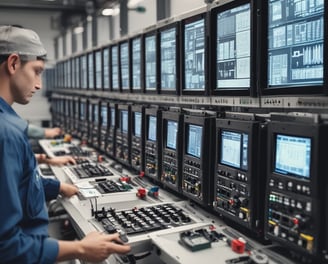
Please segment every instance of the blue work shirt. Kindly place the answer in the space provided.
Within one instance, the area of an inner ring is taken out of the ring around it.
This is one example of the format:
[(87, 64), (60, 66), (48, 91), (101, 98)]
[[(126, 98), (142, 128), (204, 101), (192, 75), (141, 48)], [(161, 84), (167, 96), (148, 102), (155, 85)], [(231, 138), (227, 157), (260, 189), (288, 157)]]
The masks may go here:
[[(48, 237), (48, 214), (45, 202), (45, 197), (43, 185), (43, 180), (40, 176), (37, 169), (37, 162), (30, 146), (26, 132), (27, 128), (27, 123), (18, 116), (9, 104), (7, 104), (0, 96), (0, 202), (0, 263), (30, 264), (35, 263), (42, 264), (55, 263), (59, 249), (58, 241)], [(55, 188), (54, 191), (50, 196), (55, 195)]]

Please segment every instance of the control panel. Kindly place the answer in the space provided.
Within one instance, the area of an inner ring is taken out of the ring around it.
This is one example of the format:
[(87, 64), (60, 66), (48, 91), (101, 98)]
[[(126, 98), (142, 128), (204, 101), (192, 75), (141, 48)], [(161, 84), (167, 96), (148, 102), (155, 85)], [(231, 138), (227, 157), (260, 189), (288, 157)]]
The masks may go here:
[(146, 130), (145, 133), (145, 150), (144, 154), (145, 170), (145, 175), (158, 180), (159, 178), (159, 174), (161, 170), (161, 160), (162, 154), (161, 141), (162, 135), (161, 116), (161, 110), (154, 108), (147, 108), (145, 111)]
[(135, 170), (139, 172), (144, 170), (143, 162), (144, 144), (144, 135), (145, 131), (144, 127), (145, 121), (145, 110), (143, 106), (132, 106), (131, 109), (132, 112), (131, 117), (132, 121), (131, 124), (132, 128), (131, 131), (131, 167)]
[(131, 115), (130, 106), (126, 105), (119, 105), (118, 108), (118, 125), (116, 129), (116, 150), (115, 154), (117, 160), (126, 165), (130, 165), (131, 153), (130, 147), (131, 141)]
[(180, 175), (182, 174), (182, 161), (183, 129), (183, 116), (181, 112), (163, 111), (162, 122), (163, 132), (162, 141), (163, 139), (162, 147), (163, 145), (162, 164), (161, 182), (169, 188), (179, 191), (181, 190), (181, 179)]

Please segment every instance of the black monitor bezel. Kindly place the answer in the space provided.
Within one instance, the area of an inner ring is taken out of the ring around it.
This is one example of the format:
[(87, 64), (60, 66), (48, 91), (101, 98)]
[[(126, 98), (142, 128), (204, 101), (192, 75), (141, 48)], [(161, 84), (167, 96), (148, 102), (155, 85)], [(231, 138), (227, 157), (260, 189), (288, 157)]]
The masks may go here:
[[(168, 94), (179, 95), (180, 93), (180, 66), (179, 68), (180, 62), (180, 31), (180, 21), (176, 21), (172, 23), (158, 28), (158, 61), (159, 59), (158, 66), (158, 93), (161, 94)], [(162, 86), (162, 78), (161, 69), (162, 71), (161, 60), (162, 55), (161, 52), (161, 35), (163, 32), (173, 28), (175, 28), (176, 32), (176, 38), (175, 36), (176, 46), (175, 50), (176, 54), (175, 63), (176, 67), (175, 86), (177, 86), (173, 89), (163, 89)]]
[[(268, 87), (268, 51), (268, 22), (269, 18), (268, 9), (269, 0), (264, 0), (259, 3), (260, 16), (258, 40), (259, 44), (258, 43), (260, 53), (257, 57), (257, 64), (260, 65), (258, 73), (260, 86), (259, 93), (264, 96), (277, 95), (285, 95), (289, 96), (302, 95), (328, 95), (328, 79), (324, 77), (328, 75), (328, 67), (324, 67), (328, 64), (328, 57), (324, 55), (324, 59), (323, 66), (324, 64), (323, 75), (323, 85), (309, 85), (289, 86), (283, 85), (275, 87)], [(327, 39), (324, 39), (324, 54), (328, 47), (328, 27), (324, 26), (324, 37)], [(324, 25), (328, 21), (328, 2), (324, 0)]]
[[(183, 95), (206, 96), (210, 95), (209, 90), (209, 12), (203, 12), (186, 18), (183, 18), (180, 22), (180, 73), (181, 77), (180, 84), (180, 94)], [(204, 82), (205, 86), (204, 90), (200, 90), (184, 89), (185, 85), (185, 53), (184, 55), (185, 48), (185, 44), (184, 35), (185, 31), (184, 29), (187, 24), (194, 22), (203, 19), (204, 19), (204, 37), (205, 43), (204, 54), (205, 58), (204, 65)]]
[[(143, 70), (142, 77), (143, 88), (142, 89), (144, 94), (158, 94), (159, 82), (158, 83), (159, 77), (159, 62), (158, 55), (159, 53), (158, 48), (159, 50), (158, 42), (159, 44), (158, 37), (158, 33), (156, 29), (154, 29), (147, 32), (142, 35), (142, 66)], [(155, 38), (155, 47), (156, 49), (155, 54), (156, 60), (155, 58), (156, 66), (155, 68), (156, 72), (156, 77), (155, 75), (156, 80), (155, 82), (156, 87), (150, 87), (152, 88), (151, 90), (147, 90), (146, 83), (146, 71), (147, 73), (146, 66), (146, 39), (152, 36), (156, 37)]]
[[(130, 92), (133, 93), (143, 93), (144, 82), (143, 77), (144, 73), (144, 69), (143, 46), (143, 39), (142, 35), (138, 35), (133, 37), (131, 37), (129, 42), (130, 44), (130, 50), (131, 54), (130, 59), (130, 65), (131, 69), (130, 70), (131, 76), (130, 80), (131, 86)], [(140, 83), (140, 87), (136, 88), (134, 88), (133, 79), (133, 58), (134, 54), (133, 49), (133, 42), (137, 40), (141, 41), (140, 42), (140, 63), (139, 67), (140, 71), (139, 79)]]
[[(210, 25), (212, 33), (210, 37), (210, 65), (214, 66), (209, 70), (211, 87), (210, 92), (211, 95), (220, 96), (250, 96), (255, 97), (257, 94), (257, 71), (256, 66), (257, 42), (257, 1), (251, 0), (241, 0), (239, 1), (234, 1), (230, 2), (214, 7), (210, 10)], [(218, 32), (217, 23), (217, 15), (221, 12), (227, 11), (234, 8), (241, 6), (246, 4), (250, 4), (250, 28), (251, 26), (250, 33), (250, 84), (249, 88), (237, 87), (217, 89), (217, 69), (216, 65), (217, 51), (217, 36)]]

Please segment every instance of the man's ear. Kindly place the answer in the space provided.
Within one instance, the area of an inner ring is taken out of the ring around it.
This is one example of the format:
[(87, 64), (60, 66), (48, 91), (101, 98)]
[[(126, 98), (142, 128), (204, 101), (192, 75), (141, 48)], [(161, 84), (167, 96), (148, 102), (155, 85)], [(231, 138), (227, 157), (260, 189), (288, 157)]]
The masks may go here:
[(8, 57), (7, 62), (7, 68), (8, 72), (12, 74), (13, 73), (16, 71), (17, 67), (17, 66), (20, 62), (19, 56), (16, 54), (12, 54)]

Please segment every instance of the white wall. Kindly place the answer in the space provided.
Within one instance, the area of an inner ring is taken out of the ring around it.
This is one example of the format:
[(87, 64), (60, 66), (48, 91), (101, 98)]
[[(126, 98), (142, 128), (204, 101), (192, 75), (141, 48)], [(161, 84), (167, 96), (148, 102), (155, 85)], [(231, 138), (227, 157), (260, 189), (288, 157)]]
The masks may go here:
[[(128, 32), (129, 34), (133, 33), (138, 32), (147, 27), (156, 23), (157, 14), (156, 13), (156, 0), (145, 0), (140, 3), (140, 5), (145, 7), (147, 12), (143, 13), (139, 13), (135, 11), (128, 11)], [(178, 1), (185, 2), (181, 0), (176, 0), (174, 1)]]
[(173, 17), (192, 10), (206, 5), (204, 1), (205, 0), (190, 0), (186, 1), (178, 0), (171, 0), (171, 16)]

